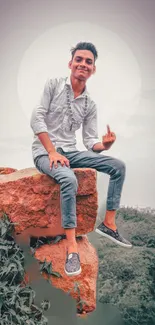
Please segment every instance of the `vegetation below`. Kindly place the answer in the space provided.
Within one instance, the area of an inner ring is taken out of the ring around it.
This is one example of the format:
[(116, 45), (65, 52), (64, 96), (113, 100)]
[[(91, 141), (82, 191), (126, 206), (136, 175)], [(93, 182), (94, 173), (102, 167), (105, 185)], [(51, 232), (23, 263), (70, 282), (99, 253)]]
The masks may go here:
[[(126, 249), (116, 245), (109, 241), (97, 236), (97, 247), (99, 259), (99, 270), (97, 288), (97, 299), (101, 302), (115, 305), (121, 312), (125, 325), (155, 325), (155, 211), (148, 209), (121, 208), (117, 214), (117, 225), (122, 234), (130, 239), (133, 245), (133, 249)], [(12, 236), (13, 226), (8, 220), (6, 214), (0, 221), (0, 325), (37, 325), (47, 325), (48, 321), (44, 315), (44, 311), (50, 308), (48, 301), (42, 301), (41, 306), (35, 306), (34, 301), (35, 293), (30, 286), (25, 283), (24, 278), (24, 256), (22, 251), (14, 241)], [(55, 276), (61, 277), (62, 276), (53, 270), (51, 264), (45, 262), (40, 264), (40, 272), (46, 272)], [(31, 242), (32, 251), (37, 247), (48, 242), (43, 240), (39, 242)], [(83, 303), (80, 299), (80, 293), (77, 301), (78, 307), (78, 312), (82, 312)], [(75, 283), (75, 291), (79, 291), (78, 283)], [(62, 238), (57, 238), (56, 242)]]
[(145, 209), (121, 208), (117, 214), (117, 224), (119, 229), (124, 235), (130, 239), (133, 245), (132, 249), (123, 248), (112, 243), (102, 238), (99, 239), (98, 244), (99, 267), (98, 286), (98, 300), (103, 303), (108, 303), (116, 305), (122, 314), (125, 325), (155, 325), (155, 211), (150, 209)]
[(43, 301), (40, 307), (34, 305), (33, 300), (34, 302), (35, 293), (30, 286), (25, 283), (24, 278), (25, 273), (24, 266), (24, 256), (22, 251), (16, 243), (15, 243), (11, 234), (13, 230), (13, 225), (9, 221), (6, 215), (0, 220), (0, 325), (26, 325), (24, 324), (32, 325), (47, 325), (48, 323), (46, 318), (44, 317), (43, 312), (47, 307), (46, 301)]

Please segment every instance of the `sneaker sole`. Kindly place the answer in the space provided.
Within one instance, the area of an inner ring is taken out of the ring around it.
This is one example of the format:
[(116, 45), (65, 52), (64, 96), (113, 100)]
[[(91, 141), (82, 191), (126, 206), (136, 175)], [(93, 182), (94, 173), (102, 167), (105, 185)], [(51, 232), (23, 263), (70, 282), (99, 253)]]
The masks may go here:
[(115, 243), (123, 247), (130, 248), (132, 248), (132, 244), (126, 244), (116, 240), (116, 239), (112, 237), (107, 234), (104, 233), (98, 229), (96, 229), (95, 232), (96, 232), (104, 237), (105, 237), (109, 239)]
[(72, 272), (70, 273), (65, 270), (67, 269), (64, 269), (65, 273), (69, 276), (73, 276), (78, 275), (81, 273), (81, 266), (80, 269), (78, 271)]

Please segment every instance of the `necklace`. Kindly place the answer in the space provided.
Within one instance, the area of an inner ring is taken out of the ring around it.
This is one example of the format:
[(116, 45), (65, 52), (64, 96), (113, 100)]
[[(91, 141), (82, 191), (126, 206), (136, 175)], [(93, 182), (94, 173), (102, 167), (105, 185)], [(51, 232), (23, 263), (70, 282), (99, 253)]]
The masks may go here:
[[(73, 124), (76, 124), (76, 122), (73, 116), (73, 112), (70, 99), (69, 89), (69, 85), (66, 85), (67, 89), (67, 103), (68, 109), (70, 116), (70, 131), (72, 130), (73, 126)], [(85, 99), (84, 114), (85, 116), (87, 112), (88, 102), (88, 98), (86, 94)]]

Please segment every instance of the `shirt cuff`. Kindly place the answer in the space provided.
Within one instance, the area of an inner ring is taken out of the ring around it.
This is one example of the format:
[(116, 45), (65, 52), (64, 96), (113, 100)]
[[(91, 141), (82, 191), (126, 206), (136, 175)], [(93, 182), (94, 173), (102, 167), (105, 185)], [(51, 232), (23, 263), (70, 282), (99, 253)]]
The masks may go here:
[(33, 131), (35, 135), (40, 134), (38, 133), (48, 132), (47, 127), (43, 126), (40, 126), (39, 128), (38, 123), (36, 126), (34, 123), (33, 127)]
[(90, 151), (95, 152), (93, 151), (93, 147), (96, 143), (100, 143), (100, 141), (97, 137), (96, 139), (89, 141), (88, 146), (87, 144), (87, 149)]

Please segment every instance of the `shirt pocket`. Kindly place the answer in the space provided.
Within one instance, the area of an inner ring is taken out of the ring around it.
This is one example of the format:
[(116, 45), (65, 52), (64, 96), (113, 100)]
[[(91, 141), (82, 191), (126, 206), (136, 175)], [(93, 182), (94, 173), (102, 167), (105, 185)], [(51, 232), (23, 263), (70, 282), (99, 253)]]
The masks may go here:
[(65, 108), (64, 106), (55, 104), (51, 104), (48, 113), (47, 119), (47, 123), (49, 126), (53, 126), (53, 123), (56, 127), (56, 125), (59, 126), (62, 124), (64, 116)]
[(64, 117), (63, 120), (61, 127), (61, 129), (65, 132), (73, 132), (77, 131), (80, 127), (83, 121), (84, 120), (80, 117), (79, 117), (75, 120), (72, 122), (71, 116), (70, 116), (68, 112), (67, 112)]
[(64, 106), (65, 105), (61, 105), (56, 103), (51, 103), (49, 109), (48, 113), (49, 115), (56, 114), (61, 114), (63, 112)]
[(83, 121), (83, 119), (79, 118), (77, 119), (79, 120), (74, 121), (72, 124), (72, 129), (70, 130), (75, 131), (76, 131), (80, 128)]

